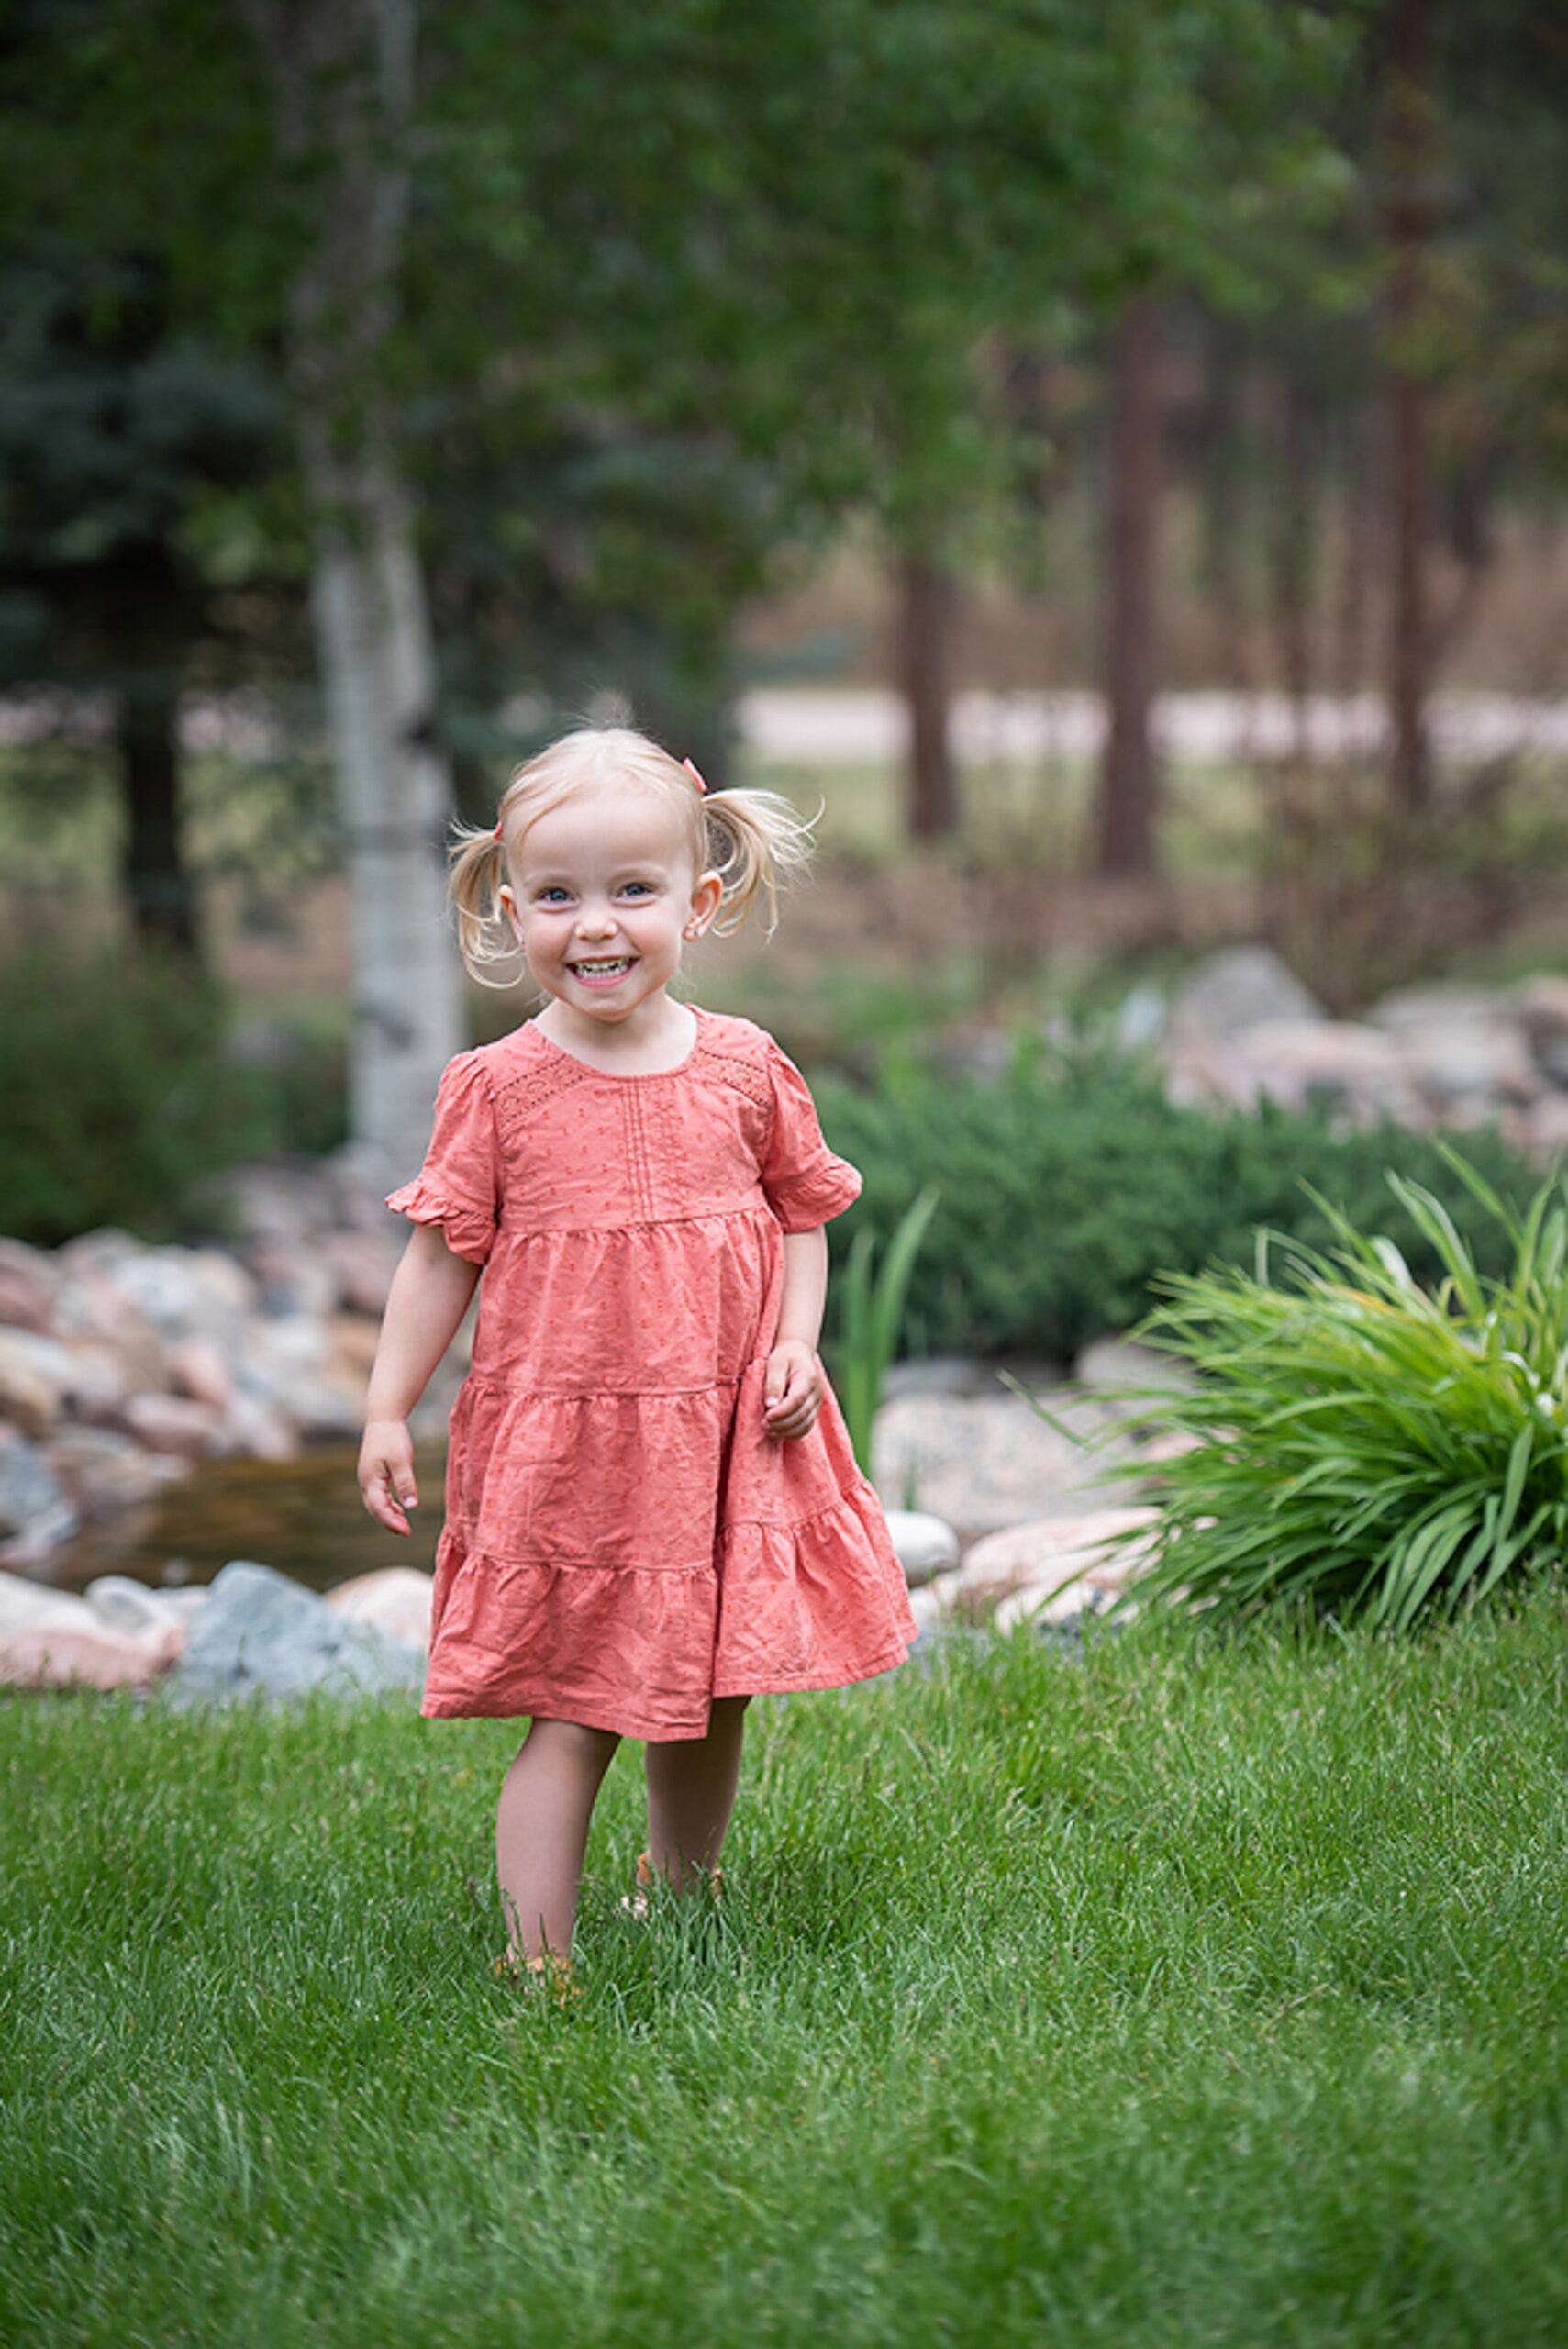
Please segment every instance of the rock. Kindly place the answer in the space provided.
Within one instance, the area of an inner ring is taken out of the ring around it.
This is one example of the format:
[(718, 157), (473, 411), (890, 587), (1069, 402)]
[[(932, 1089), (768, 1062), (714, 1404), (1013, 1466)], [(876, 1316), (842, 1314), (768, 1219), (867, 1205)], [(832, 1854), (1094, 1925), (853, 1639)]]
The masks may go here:
[(400, 1252), (381, 1232), (335, 1231), (327, 1236), (323, 1252), (336, 1281), (339, 1301), (351, 1316), (366, 1318), (379, 1325)]
[(190, 1627), (183, 1661), (171, 1686), (172, 1699), (182, 1705), (225, 1702), (256, 1694), (282, 1699), (318, 1689), (343, 1695), (419, 1687), (425, 1662), (417, 1648), (392, 1638), (375, 1624), (355, 1621), (315, 1594), (263, 1564), (235, 1560), (225, 1566), (210, 1586), (207, 1601)]
[(1510, 1024), (1513, 1004), (1504, 989), (1446, 983), (1400, 988), (1381, 998), (1366, 1014), (1367, 1022), (1396, 1035), (1449, 1030), (1460, 1026)]
[(179, 1654), (182, 1634), (179, 1626), (169, 1625), (154, 1638), (139, 1638), (90, 1621), (83, 1628), (40, 1623), (0, 1633), (0, 1683), (38, 1687), (80, 1687), (104, 1690), (125, 1687), (147, 1687), (171, 1668)]
[(223, 1353), (210, 1338), (195, 1336), (177, 1341), (168, 1352), (169, 1375), (177, 1392), (209, 1406), (220, 1415), (228, 1412), (233, 1398), (234, 1382)]
[(40, 1352), (64, 1354), (56, 1341), (20, 1330), (0, 1328), (0, 1418), (21, 1431), (24, 1435), (35, 1438), (47, 1434), (61, 1419), (63, 1408), (62, 1383), (56, 1371), (39, 1356)]
[(7, 1574), (0, 1574), (0, 1683), (34, 1687), (85, 1686), (99, 1688), (147, 1685), (172, 1664), (184, 1638), (182, 1626), (171, 1621), (136, 1631), (115, 1627), (99, 1619), (83, 1598)]
[(238, 1367), (238, 1387), (295, 1418), (295, 1398), (305, 1384), (320, 1377), (328, 1356), (328, 1339), (322, 1322), (309, 1313), (290, 1311), (253, 1323), (244, 1356)]
[[(1513, 993), (1513, 1008), (1538, 1066), (1554, 1085), (1568, 1089), (1568, 976), (1542, 974), (1522, 983)], [(3, 1279), (3, 1260), (0, 1260), (0, 1279)]]
[(149, 1452), (123, 1432), (92, 1427), (65, 1427), (41, 1451), (63, 1494), (84, 1521), (104, 1518), (145, 1501), (184, 1472), (184, 1463), (170, 1455)]
[(216, 1249), (171, 1246), (139, 1249), (113, 1259), (111, 1276), (116, 1286), (158, 1331), (167, 1346), (193, 1337), (205, 1338), (229, 1354), (244, 1343), (247, 1324), (255, 1302), (254, 1285), (242, 1265)]
[(133, 1247), (126, 1234), (91, 1233), (59, 1251), (63, 1275), (56, 1300), (54, 1324), (57, 1333), (113, 1360), (120, 1394), (161, 1389), (168, 1384), (163, 1344), (154, 1326), (117, 1284), (112, 1270), (117, 1260), (103, 1243), (117, 1241)]
[(885, 1514), (890, 1538), (909, 1587), (914, 1588), (929, 1583), (938, 1575), (957, 1565), (960, 1554), (960, 1543), (954, 1529), (938, 1517), (921, 1512), (890, 1509)]
[(1437, 1116), (1451, 1117), (1457, 1112), (1487, 1113), (1501, 1106), (1529, 1104), (1540, 1087), (1535, 1060), (1520, 1030), (1510, 1023), (1476, 1021), (1427, 1029), (1410, 1028), (1398, 1035), (1399, 1049), (1407, 1073)]
[(156, 1590), (129, 1577), (113, 1575), (99, 1577), (88, 1585), (84, 1598), (95, 1618), (107, 1629), (145, 1637), (161, 1637), (172, 1630), (177, 1633), (180, 1651), (183, 1649), (190, 1621), (205, 1604), (208, 1594), (205, 1586), (178, 1590)]
[(338, 1277), (331, 1264), (318, 1252), (316, 1244), (262, 1237), (250, 1245), (246, 1257), (258, 1283), (261, 1306), (267, 1314), (284, 1320), (318, 1320), (337, 1308), (339, 1293)]
[(19, 1563), (40, 1557), (78, 1531), (81, 1520), (39, 1451), (14, 1430), (0, 1427), (0, 1555)]
[(20, 1575), (0, 1571), (0, 1633), (7, 1633), (20, 1628), (51, 1624), (61, 1629), (91, 1629), (92, 1610), (82, 1597)]
[(52, 1255), (14, 1239), (0, 1237), (0, 1323), (45, 1334), (52, 1326), (54, 1304), (61, 1275)]
[(1106, 1336), (1084, 1347), (1074, 1361), (1073, 1376), (1076, 1384), (1085, 1388), (1119, 1419), (1138, 1417), (1154, 1406), (1160, 1393), (1191, 1394), (1198, 1385), (1195, 1374), (1179, 1359), (1154, 1347), (1125, 1337)]
[[(965, 1554), (961, 1570), (962, 1591), (971, 1611), (993, 1606), (1000, 1627), (1037, 1616), (1057, 1621), (1115, 1596), (1135, 1575), (1148, 1545), (1124, 1538), (1141, 1533), (1157, 1521), (1160, 1512), (1150, 1506), (1097, 1509), (1076, 1518), (1036, 1520), (1017, 1524), (977, 1542)], [(1017, 1598), (1027, 1602), (1008, 1608), (1005, 1623), (1000, 1611), (1004, 1602)]]
[(147, 1449), (190, 1462), (220, 1456), (227, 1449), (223, 1417), (208, 1404), (187, 1397), (161, 1393), (131, 1395), (117, 1413), (117, 1424)]
[(288, 1460), (297, 1456), (302, 1447), (294, 1423), (282, 1409), (258, 1397), (238, 1390), (231, 1399), (226, 1417), (227, 1440), (234, 1452), (247, 1456), (272, 1460)]
[(1317, 1103), (1342, 1103), (1363, 1119), (1415, 1110), (1414, 1086), (1402, 1050), (1390, 1037), (1371, 1027), (1347, 1020), (1307, 1023), (1261, 1023), (1226, 1049), (1218, 1063), (1221, 1088), (1229, 1098), (1248, 1107), (1262, 1096), (1298, 1108)]
[(1105, 1406), (1071, 1389), (1050, 1389), (1045, 1398), (1051, 1410), (1075, 1432), (1096, 1439), (1092, 1453), (1041, 1420), (1024, 1400), (1006, 1391), (982, 1397), (902, 1396), (882, 1406), (873, 1432), (874, 1480), (887, 1506), (915, 1505), (947, 1520), (966, 1539), (1055, 1510), (1067, 1513), (1094, 1505), (1103, 1490), (1094, 1482), (1107, 1466), (1138, 1459), (1130, 1441), (1115, 1433), (1113, 1416)]
[(955, 1569), (909, 1591), (909, 1605), (918, 1632), (923, 1633), (953, 1619), (962, 1595), (962, 1578)]
[(1195, 1036), (1223, 1041), (1237, 1038), (1264, 1023), (1307, 1023), (1328, 1019), (1323, 1008), (1273, 949), (1260, 943), (1223, 949), (1204, 958), (1185, 978), (1177, 991), (1171, 1017), (1171, 1033), (1177, 1041)]
[(1524, 1110), (1516, 1112), (1511, 1138), (1531, 1156), (1545, 1161), (1568, 1152), (1568, 1093), (1543, 1093)]
[(433, 1575), (413, 1567), (394, 1566), (367, 1573), (334, 1587), (327, 1595), (327, 1605), (351, 1621), (374, 1624), (395, 1639), (427, 1654), (429, 1643)]
[[(930, 1356), (900, 1361), (890, 1365), (884, 1381), (883, 1397), (884, 1402), (907, 1396), (993, 1396), (999, 1390), (997, 1365), (992, 1362), (967, 1356)], [(1042, 1372), (1042, 1383), (1056, 1375), (1053, 1371)]]
[(291, 1413), (301, 1438), (307, 1443), (346, 1442), (360, 1438), (363, 1417), (361, 1395), (347, 1393), (323, 1377), (301, 1381), (291, 1399)]

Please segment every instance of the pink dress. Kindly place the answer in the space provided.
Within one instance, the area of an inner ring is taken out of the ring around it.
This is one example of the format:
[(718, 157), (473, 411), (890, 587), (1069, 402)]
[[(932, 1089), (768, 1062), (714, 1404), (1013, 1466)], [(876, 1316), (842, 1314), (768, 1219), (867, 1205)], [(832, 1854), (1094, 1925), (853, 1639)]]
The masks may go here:
[(438, 1546), (426, 1716), (550, 1716), (657, 1742), (704, 1735), (713, 1698), (844, 1686), (901, 1663), (916, 1631), (877, 1496), (857, 1467), (832, 1395), (806, 1438), (784, 1442), (763, 1433), (763, 1375), (780, 1307), (784, 1234), (818, 1228), (859, 1195), (860, 1175), (826, 1147), (806, 1082), (772, 1039), (748, 1020), (698, 1012), (695, 1047), (677, 1069), (642, 1076), (598, 1072), (548, 1041), (530, 1021), (499, 1042), (456, 1056), (443, 1074), (425, 1167), (387, 1202), (417, 1221), (440, 1224), (449, 1248), (484, 1267), (472, 1368), (452, 1413), (444, 1530)]

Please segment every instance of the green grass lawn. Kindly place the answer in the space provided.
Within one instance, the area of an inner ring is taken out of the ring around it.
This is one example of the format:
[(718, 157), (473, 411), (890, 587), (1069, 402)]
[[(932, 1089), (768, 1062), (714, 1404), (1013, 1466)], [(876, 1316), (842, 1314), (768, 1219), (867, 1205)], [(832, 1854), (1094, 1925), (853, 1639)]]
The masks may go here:
[(1519, 1611), (1408, 1643), (1252, 1635), (1226, 1645), (1143, 1625), (1067, 1664), (1023, 1634), (851, 1692), (760, 1705), (719, 1919), (662, 1902), (644, 1925), (618, 1910), (639, 1838), (636, 1753), (617, 1760), (595, 1827), (579, 1939), (584, 1999), (566, 2014), (493, 1979), (492, 1802), (513, 1734), (504, 1724), (423, 1724), (400, 1709), (199, 1719), (115, 1701), (9, 1698), (0, 1711), (4, 1765), (0, 2335), (8, 2343), (165, 2344), (854, 2343), (1560, 2343), (1568, 2334), (1568, 1600), (1547, 1589)]

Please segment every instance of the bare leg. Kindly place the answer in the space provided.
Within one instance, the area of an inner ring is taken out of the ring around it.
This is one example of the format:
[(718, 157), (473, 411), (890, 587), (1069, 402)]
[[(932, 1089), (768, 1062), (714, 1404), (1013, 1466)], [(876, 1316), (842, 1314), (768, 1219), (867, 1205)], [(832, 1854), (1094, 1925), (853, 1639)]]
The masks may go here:
[(737, 1794), (748, 1697), (716, 1699), (711, 1706), (709, 1731), (701, 1739), (648, 1744), (646, 1750), (649, 1849), (652, 1868), (683, 1892), (717, 1865)]
[(525, 1956), (569, 1954), (591, 1811), (602, 1780), (619, 1742), (615, 1734), (557, 1720), (535, 1719), (503, 1783), (496, 1821), (496, 1865), (504, 1915), (511, 1945)]

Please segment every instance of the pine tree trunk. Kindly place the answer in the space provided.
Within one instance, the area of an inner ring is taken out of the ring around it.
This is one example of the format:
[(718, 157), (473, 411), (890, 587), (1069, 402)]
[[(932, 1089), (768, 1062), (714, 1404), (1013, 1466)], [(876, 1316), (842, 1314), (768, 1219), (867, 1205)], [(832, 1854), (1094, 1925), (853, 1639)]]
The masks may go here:
[(1105, 875), (1145, 875), (1156, 869), (1155, 826), (1160, 785), (1150, 729), (1155, 679), (1155, 549), (1161, 473), (1160, 418), (1156, 376), (1158, 326), (1154, 298), (1146, 293), (1131, 296), (1124, 305), (1112, 336), (1110, 459), (1107, 488), (1105, 662), (1108, 732), (1101, 767), (1097, 812), (1097, 869)]
[(1390, 531), (1391, 562), (1387, 685), (1391, 737), (1390, 794), (1397, 810), (1417, 815), (1431, 805), (1431, 773), (1426, 707), (1432, 656), (1427, 562), (1431, 504), (1428, 386), (1411, 349), (1424, 297), (1427, 251), (1433, 224), (1432, 49), (1433, 0), (1392, 0), (1385, 112), (1389, 269), (1386, 305), (1386, 400), (1390, 449)]
[(951, 640), (955, 597), (951, 575), (928, 550), (917, 547), (900, 555), (897, 573), (899, 596), (897, 642), (898, 672), (908, 715), (907, 822), (911, 838), (924, 840), (950, 836), (958, 829), (959, 812), (957, 783), (950, 740)]
[(195, 888), (184, 861), (181, 836), (177, 686), (172, 679), (164, 683), (144, 680), (120, 696), (116, 727), (127, 822), (122, 863), (123, 888), (137, 938), (194, 962), (200, 961)]
[(291, 164), (320, 172), (319, 236), (294, 289), (290, 371), (315, 545), (312, 607), (350, 873), (355, 990), (350, 1085), (351, 1137), (362, 1166), (378, 1181), (411, 1172), (422, 1155), (439, 1071), (462, 1041), (459, 967), (445, 915), (443, 840), (452, 799), (450, 774), (437, 740), (435, 669), (427, 601), (380, 364), (395, 311), (397, 262), (409, 196), (416, 0), (335, 0), (332, 7), (297, 8), (285, 0), (242, 0), (273, 81), (280, 146)]

